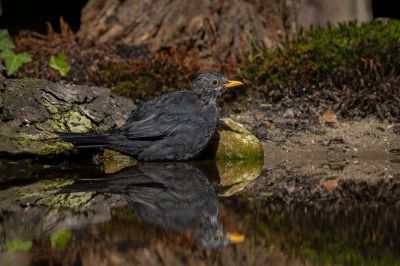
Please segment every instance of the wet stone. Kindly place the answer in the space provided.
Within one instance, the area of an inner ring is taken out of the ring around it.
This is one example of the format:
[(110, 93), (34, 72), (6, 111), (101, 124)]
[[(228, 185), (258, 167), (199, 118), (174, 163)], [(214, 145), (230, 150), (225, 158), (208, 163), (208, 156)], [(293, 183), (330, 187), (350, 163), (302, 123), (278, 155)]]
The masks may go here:
[(116, 126), (127, 119), (130, 113), (135, 107), (132, 101), (126, 98), (112, 95), (110, 90), (106, 88), (66, 84), (60, 84), (38, 79), (10, 79), (5, 81), (3, 90), (0, 91), (0, 96), (2, 103), (0, 107), (0, 152), (8, 154), (19, 154), (52, 155), (67, 151), (73, 148), (71, 144), (56, 141), (57, 136), (54, 132), (84, 132), (109, 129)]

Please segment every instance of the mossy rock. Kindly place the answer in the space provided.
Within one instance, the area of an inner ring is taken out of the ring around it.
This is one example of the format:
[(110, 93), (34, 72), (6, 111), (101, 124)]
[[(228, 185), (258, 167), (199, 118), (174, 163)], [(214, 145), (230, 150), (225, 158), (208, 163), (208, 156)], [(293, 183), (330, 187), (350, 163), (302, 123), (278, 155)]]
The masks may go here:
[(224, 118), (219, 120), (218, 130), (207, 149), (204, 153), (204, 157), (209, 159), (233, 161), (234, 160), (259, 161), (263, 161), (264, 155), (263, 147), (261, 141), (249, 131), (241, 124), (234, 121), (228, 118)]
[(58, 142), (56, 132), (82, 132), (106, 130), (120, 125), (124, 123), (135, 106), (130, 99), (111, 95), (111, 91), (106, 88), (54, 83), (45, 80), (31, 79), (10, 79), (4, 81), (4, 85), (0, 93), (0, 153), (13, 154), (30, 154), (47, 156), (64, 152), (72, 149), (73, 145), (69, 143)]

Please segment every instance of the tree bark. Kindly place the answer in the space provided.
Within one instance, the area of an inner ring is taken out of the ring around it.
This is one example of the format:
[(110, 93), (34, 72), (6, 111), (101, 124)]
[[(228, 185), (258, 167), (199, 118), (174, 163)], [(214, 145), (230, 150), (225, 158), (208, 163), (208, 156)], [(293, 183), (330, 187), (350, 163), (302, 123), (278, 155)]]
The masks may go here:
[(327, 23), (335, 24), (339, 22), (352, 21), (364, 22), (373, 19), (372, 9), (372, 5), (371, 0), (352, 0), (342, 1), (320, 0), (302, 0), (301, 7), (298, 14), (298, 22), (300, 26), (307, 27), (311, 25), (324, 25)]
[(116, 41), (131, 45), (147, 45), (151, 51), (157, 51), (166, 47), (183, 47), (197, 51), (201, 57), (213, 57), (221, 60), (242, 58), (248, 54), (250, 44), (257, 47), (270, 46), (283, 34), (294, 31), (297, 27), (297, 19), (298, 7), (300, 0), (287, 0), (283, 1), (275, 0), (226, 0), (222, 1), (216, 0), (197, 1), (185, 0), (147, 0), (143, 1), (127, 0), (123, 1), (113, 0), (90, 0), (82, 11), (81, 26), (79, 33), (81, 37), (100, 42)]

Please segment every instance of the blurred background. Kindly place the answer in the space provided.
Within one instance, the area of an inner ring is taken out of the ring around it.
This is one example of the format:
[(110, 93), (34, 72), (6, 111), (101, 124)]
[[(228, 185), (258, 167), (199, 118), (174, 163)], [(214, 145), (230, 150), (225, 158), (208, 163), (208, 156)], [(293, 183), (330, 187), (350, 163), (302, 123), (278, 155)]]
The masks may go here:
[[(353, 20), (366, 21), (380, 17), (395, 18), (399, 18), (400, 16), (396, 9), (397, 5), (396, 1), (384, 0), (348, 0), (344, 1), (314, 0), (287, 0), (283, 1), (263, 1), (278, 6), (284, 4), (287, 9), (292, 9), (293, 15), (296, 18), (294, 27), (315, 25), (317, 24), (334, 23)], [(81, 18), (82, 10), (87, 6), (95, 4), (100, 6), (107, 1), (91, 0), (79, 0), (68, 2), (57, 2), (48, 0), (32, 1), (17, 0), (13, 1), (9, 0), (1, 0), (1, 11), (0, 24), (2, 28), (7, 27), (12, 35), (18, 34), (19, 30), (30, 30), (43, 33), (47, 32), (46, 22), (50, 22), (55, 28), (59, 27), (59, 17), (63, 17), (71, 27), (74, 32), (78, 31), (81, 25)], [(261, 1), (244, 1), (254, 5), (261, 5)], [(211, 2), (230, 2), (228, 1), (208, 1)], [(120, 5), (124, 2), (130, 1), (121, 1)], [(268, 19), (268, 15), (264, 19)]]

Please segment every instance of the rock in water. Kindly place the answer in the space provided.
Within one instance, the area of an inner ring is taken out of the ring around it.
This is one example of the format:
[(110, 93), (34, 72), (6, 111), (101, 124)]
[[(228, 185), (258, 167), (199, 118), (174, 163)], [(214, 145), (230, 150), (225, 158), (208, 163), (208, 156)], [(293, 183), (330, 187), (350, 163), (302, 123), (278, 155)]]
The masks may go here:
[(135, 107), (132, 101), (126, 98), (112, 95), (110, 90), (106, 88), (53, 83), (48, 81), (35, 79), (16, 79), (14, 80), (5, 80), (4, 84), (0, 91), (0, 153), (19, 154), (49, 155), (63, 152), (73, 148), (72, 144), (54, 141), (57, 136), (54, 132), (66, 131), (73, 132), (86, 132), (90, 130), (106, 130), (116, 126), (121, 126)]
[(210, 145), (203, 155), (207, 158), (214, 158), (217, 160), (241, 160), (262, 161), (264, 157), (263, 147), (261, 141), (243, 126), (243, 125), (228, 118), (220, 119), (217, 133), (212, 140)]
[(215, 158), (219, 174), (220, 182), (217, 187), (219, 196), (230, 196), (243, 190), (249, 183), (257, 178), (262, 171), (264, 162), (264, 155), (263, 146), (260, 140), (249, 131), (241, 124), (227, 118), (220, 120), (217, 133), (212, 141), (210, 146), (205, 152), (206, 158)]

